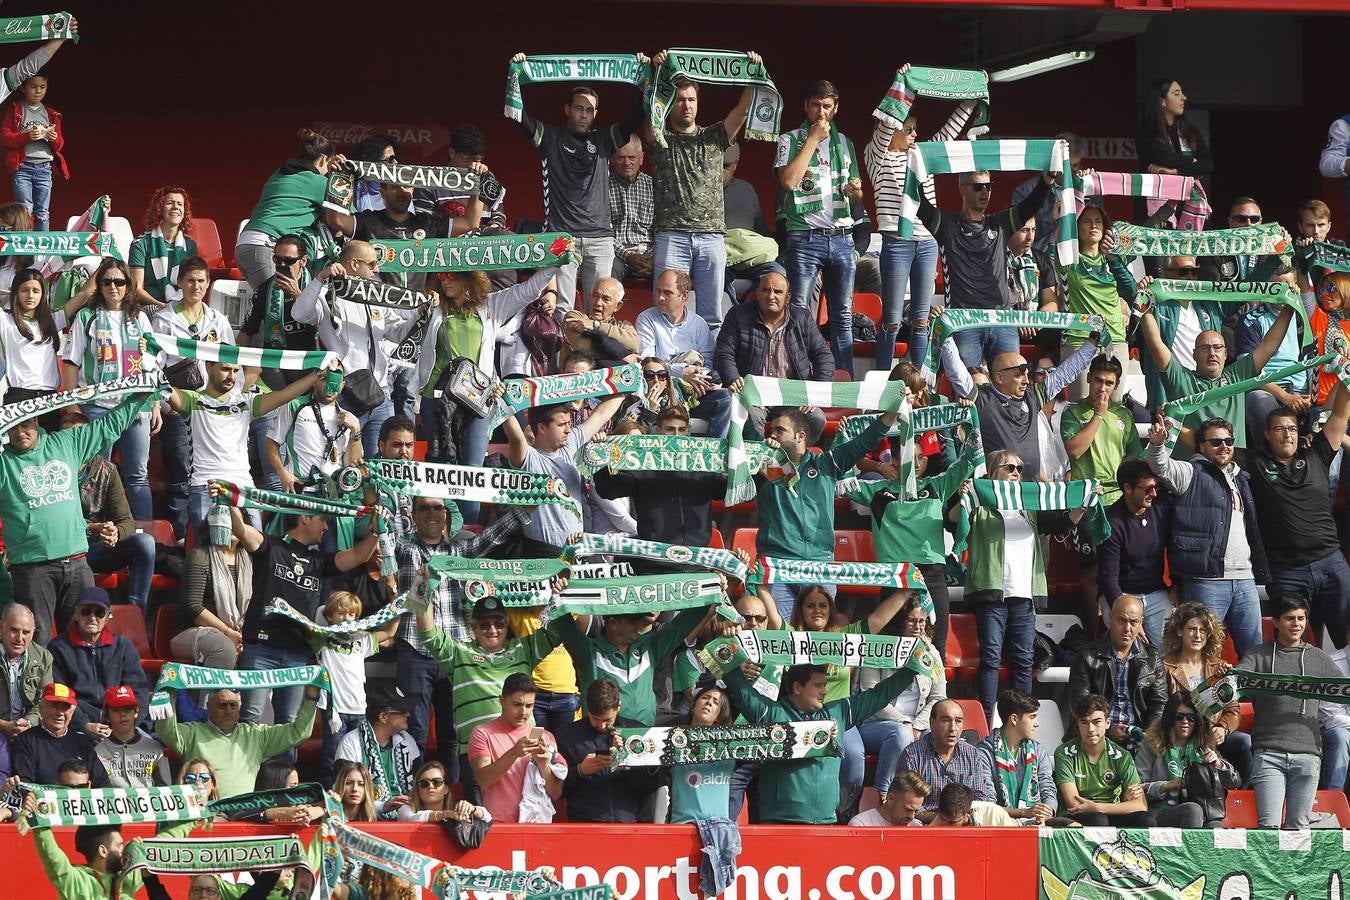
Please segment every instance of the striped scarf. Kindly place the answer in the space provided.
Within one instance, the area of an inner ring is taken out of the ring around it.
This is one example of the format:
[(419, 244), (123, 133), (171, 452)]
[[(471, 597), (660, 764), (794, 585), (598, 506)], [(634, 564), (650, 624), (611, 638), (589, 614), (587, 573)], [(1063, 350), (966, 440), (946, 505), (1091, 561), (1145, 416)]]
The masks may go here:
[(745, 376), (744, 387), (735, 397), (739, 402), (732, 405), (727, 454), (728, 484), (725, 501), (730, 506), (755, 497), (753, 473), (743, 437), (743, 430), (751, 407), (790, 407), (813, 406), (823, 408), (845, 408), (871, 410), (909, 410), (904, 401), (905, 385), (901, 382), (889, 382), (879, 378), (868, 378), (860, 382), (827, 382), (778, 379), (765, 376)]
[(1149, 228), (1116, 221), (1112, 228), (1116, 244), (1114, 254), (1121, 257), (1154, 256), (1233, 256), (1282, 254), (1290, 250), (1292, 243), (1289, 233), (1280, 225), (1273, 223), (1210, 231), (1183, 231)]
[(297, 351), (268, 348), (241, 347), (236, 345), (194, 340), (156, 332), (149, 332), (144, 335), (151, 352), (163, 351), (173, 356), (209, 362), (236, 364), (242, 366), (300, 371), (331, 367), (336, 363), (337, 354), (331, 351)]
[(645, 96), (651, 89), (651, 67), (632, 54), (553, 54), (527, 56), (523, 61), (509, 63), (504, 113), (505, 117), (516, 122), (522, 121), (523, 105), (522, 86), (532, 84), (562, 82), (599, 82), (628, 84), (640, 89)]
[[(122, 879), (134, 871), (143, 870), (156, 874), (176, 875), (223, 874), (241, 871), (272, 871), (293, 868), (301, 869), (312, 882), (314, 873), (302, 842), (295, 835), (276, 836), (215, 838), (139, 838), (126, 844), (123, 857)], [(113, 893), (114, 898), (122, 895), (119, 891)]]
[(1290, 307), (1303, 324), (1302, 334), (1305, 345), (1316, 340), (1299, 290), (1286, 282), (1251, 282), (1243, 281), (1221, 282), (1158, 278), (1152, 281), (1147, 289), (1140, 291), (1136, 298), (1136, 306), (1145, 309), (1160, 302), (1203, 301), (1222, 304), (1270, 304)]
[[(73, 232), (93, 232), (102, 231), (106, 222), (107, 210), (110, 200), (107, 195), (101, 195), (90, 205), (71, 227)], [(49, 255), (36, 260), (34, 265), (45, 277), (49, 279), (67, 267), (67, 259), (59, 255)]]
[(1023, 299), (1024, 304), (1034, 307), (1039, 304), (1039, 288), (1040, 278), (1039, 265), (1032, 250), (1029, 246), (1026, 251), (1017, 256), (1009, 255), (1010, 282)]
[(35, 231), (7, 231), (0, 234), (0, 256), (57, 256), (61, 257), (110, 256), (120, 261), (122, 257), (111, 232)]
[[(818, 164), (820, 148), (818, 147), (810, 165), (796, 187), (785, 198), (785, 212), (803, 215), (827, 211), (832, 221), (852, 218), (852, 205), (844, 190), (856, 165), (850, 142), (837, 127), (831, 127), (826, 148), (829, 178), (817, 177), (823, 167)], [(805, 142), (811, 123), (806, 121), (798, 129), (787, 136), (789, 159), (795, 157)], [(831, 191), (829, 196), (825, 194), (827, 181)]]
[(587, 372), (506, 380), (504, 394), (489, 416), (488, 431), (493, 430), (510, 416), (529, 408), (594, 398), (638, 392), (642, 385), (641, 364), (630, 363), (619, 366), (595, 369)]
[(821, 584), (895, 588), (916, 591), (921, 608), (928, 614), (930, 620), (935, 620), (936, 613), (922, 574), (917, 566), (904, 562), (876, 562), (814, 561), (760, 556), (757, 567), (746, 580), (747, 587), (762, 584), (790, 584), (794, 585)]
[(725, 598), (718, 578), (704, 575), (650, 575), (618, 580), (578, 580), (569, 582), (567, 588), (553, 599), (544, 614), (545, 621), (551, 621), (567, 614), (592, 615), (627, 615), (652, 612), (663, 612), (708, 606)]
[(629, 728), (617, 729), (619, 740), (614, 750), (612, 768), (698, 765), (721, 761), (752, 762), (768, 762), (843, 755), (837, 739), (838, 724), (831, 720), (716, 726)]
[(996, 797), (1000, 805), (1014, 809), (1028, 809), (1041, 801), (1037, 771), (1036, 741), (1032, 740), (1023, 740), (1015, 753), (1010, 750), (1002, 728), (998, 728), (992, 735)]
[[(602, 440), (589, 442), (577, 454), (576, 465), (587, 478), (603, 467), (611, 472), (634, 471), (690, 472), (719, 474), (727, 471), (728, 440), (701, 436), (628, 434), (610, 436)], [(742, 442), (752, 473), (791, 468), (784, 453), (761, 442)]]
[(1343, 272), (1350, 273), (1350, 247), (1337, 242), (1325, 241), (1315, 241), (1296, 249), (1298, 258), (1305, 268), (1317, 279), (1327, 272)]
[(930, 384), (935, 381), (942, 345), (947, 338), (963, 331), (977, 328), (1000, 327), (1033, 328), (1037, 329), (1052, 328), (1080, 334), (1097, 333), (1103, 346), (1111, 341), (1104, 318), (1098, 314), (1090, 314), (1013, 310), (994, 310), (947, 308), (931, 322), (932, 335), (922, 369)]
[(898, 235), (903, 238), (912, 238), (920, 204), (921, 186), (930, 175), (990, 171), (1048, 171), (1060, 174), (1060, 186), (1055, 189), (1063, 215), (1059, 219), (1056, 247), (1059, 261), (1066, 266), (1076, 261), (1078, 253), (1076, 208), (1073, 203), (1074, 188), (1067, 144), (1063, 141), (989, 139), (977, 141), (938, 141), (917, 143), (909, 149)]
[(345, 636), (378, 629), (401, 616), (407, 612), (407, 596), (403, 595), (396, 598), (369, 616), (327, 625), (320, 625), (295, 609), (282, 598), (275, 598), (265, 606), (264, 615), (278, 615), (292, 620), (304, 626), (310, 632), (327, 635)]
[(749, 570), (737, 555), (727, 550), (708, 547), (691, 547), (638, 539), (616, 534), (588, 534), (582, 534), (579, 540), (564, 547), (564, 554), (573, 557), (603, 555), (629, 557), (676, 565), (698, 567), (722, 572), (744, 582)]
[(559, 478), (512, 469), (455, 465), (391, 459), (370, 459), (367, 464), (370, 470), (386, 479), (391, 489), (408, 496), (436, 497), (441, 499), (502, 505), (533, 506), (548, 503), (563, 505), (581, 515), (579, 502), (569, 494), (565, 481)]
[(732, 636), (716, 638), (696, 654), (710, 671), (719, 677), (747, 661), (762, 666), (831, 665), (835, 666), (889, 669), (907, 669), (936, 679), (943, 670), (942, 660), (925, 638), (832, 632), (744, 630)]
[(49, 14), (0, 19), (0, 43), (10, 43), (72, 39), (75, 43), (79, 43), (79, 36), (71, 31), (72, 17), (68, 12), (57, 12)]
[(45, 828), (60, 826), (118, 825), (140, 823), (163, 823), (196, 820), (204, 814), (203, 798), (193, 785), (178, 785), (159, 787), (115, 787), (92, 789), (67, 788), (21, 783), (20, 789), (36, 794), (36, 809), (30, 817), (19, 821), (21, 835), (31, 828)]
[(126, 377), (117, 380), (73, 389), (5, 404), (0, 407), (0, 432), (4, 432), (18, 424), (68, 406), (92, 403), (127, 395), (143, 395), (143, 400), (169, 386), (162, 380), (162, 371), (156, 370)]
[(746, 54), (740, 52), (699, 49), (675, 48), (669, 50), (666, 61), (657, 69), (648, 98), (650, 127), (657, 145), (666, 147), (664, 131), (666, 117), (675, 97), (677, 80), (686, 80), (702, 84), (751, 87), (753, 94), (744, 128), (745, 138), (755, 140), (777, 140), (783, 104), (781, 95), (763, 65), (753, 63)]
[(911, 66), (907, 72), (897, 71), (892, 85), (873, 112), (873, 116), (884, 124), (897, 129), (902, 127), (917, 96), (946, 100), (979, 100), (968, 125), (973, 126), (985, 125), (989, 120), (989, 90), (987, 73), (981, 71), (918, 66)]
[(1088, 175), (1075, 176), (1075, 208), (1080, 213), (1084, 210), (1084, 197), (1119, 196), (1141, 197), (1146, 201), (1149, 215), (1154, 215), (1166, 202), (1173, 201), (1178, 203), (1175, 219), (1178, 231), (1203, 231), (1204, 225), (1212, 211), (1200, 181), (1190, 176), (1131, 173), (1096, 172)]
[(155, 720), (170, 718), (175, 714), (168, 690), (231, 690), (236, 691), (269, 688), (314, 686), (325, 691), (330, 688), (330, 678), (326, 669), (319, 665), (257, 670), (233, 670), (202, 667), (174, 662), (167, 664), (162, 669), (149, 705), (149, 717)]
[[(1097, 490), (1101, 482), (1095, 479), (1068, 481), (1042, 482), (974, 479), (973, 491), (962, 494), (963, 520), (968, 523), (970, 514), (977, 506), (1003, 511), (1032, 511), (1088, 509), (1090, 526), (1094, 545), (1101, 543), (1111, 536), (1111, 528)], [(958, 526), (958, 541), (962, 547), (969, 529)]]

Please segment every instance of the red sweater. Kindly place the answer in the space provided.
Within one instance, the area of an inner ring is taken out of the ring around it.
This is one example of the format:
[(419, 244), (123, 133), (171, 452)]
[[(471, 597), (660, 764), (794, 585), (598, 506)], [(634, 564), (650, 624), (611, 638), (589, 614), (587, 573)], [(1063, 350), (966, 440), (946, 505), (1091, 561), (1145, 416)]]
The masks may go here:
[[(28, 132), (23, 129), (22, 99), (11, 102), (0, 118), (0, 145), (3, 149), (5, 169), (10, 173), (16, 172), (26, 156), (24, 149), (29, 139)], [(63, 177), (68, 180), (69, 174), (66, 162), (61, 152), (64, 144), (61, 114), (50, 107), (45, 107), (49, 121), (56, 133), (55, 138), (49, 141), (55, 161)]]

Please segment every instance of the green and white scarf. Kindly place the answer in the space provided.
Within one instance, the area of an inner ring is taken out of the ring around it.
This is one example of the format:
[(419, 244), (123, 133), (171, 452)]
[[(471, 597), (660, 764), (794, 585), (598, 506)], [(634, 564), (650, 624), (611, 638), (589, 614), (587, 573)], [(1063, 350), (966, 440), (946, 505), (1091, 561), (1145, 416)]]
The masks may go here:
[(461, 501), (522, 506), (533, 506), (550, 503), (562, 505), (580, 514), (580, 505), (569, 493), (565, 482), (558, 478), (518, 470), (385, 459), (368, 460), (369, 469), (389, 480), (394, 489), (409, 496), (420, 496)]
[(156, 332), (145, 333), (147, 345), (152, 352), (164, 351), (173, 356), (198, 360), (205, 362), (228, 363), (242, 366), (301, 371), (328, 367), (337, 361), (337, 353), (330, 351), (297, 351), (268, 348), (243, 347), (230, 344), (194, 340)]
[(1350, 273), (1350, 248), (1343, 244), (1326, 241), (1316, 241), (1297, 249), (1298, 257), (1304, 263), (1305, 267), (1317, 277), (1327, 272), (1341, 272)]
[[(286, 345), (286, 335), (288, 328), (285, 312), (286, 297), (273, 276), (263, 284), (267, 289), (263, 299), (264, 309), (261, 336), (266, 347), (270, 349), (284, 350)], [(302, 292), (312, 280), (308, 270), (301, 269), (296, 280), (298, 286)], [(297, 323), (298, 327), (312, 329), (312, 326)]]
[(926, 592), (926, 586), (922, 575), (918, 568), (909, 563), (830, 561), (787, 559), (762, 556), (758, 558), (758, 568), (749, 574), (748, 584), (822, 584), (887, 587)]
[(312, 632), (329, 635), (347, 635), (376, 630), (407, 613), (407, 594), (396, 598), (369, 616), (328, 625), (320, 625), (295, 609), (282, 598), (275, 598), (266, 605), (263, 615), (277, 615), (293, 620)]
[(363, 718), (358, 727), (361, 751), (371, 775), (371, 780), (379, 798), (384, 799), (400, 795), (411, 789), (411, 773), (408, 760), (403, 753), (398, 752), (397, 743), (390, 747), (388, 764), (369, 719)]
[(431, 293), (415, 291), (408, 288), (374, 279), (340, 277), (331, 279), (328, 283), (334, 299), (349, 301), (364, 304), (404, 310), (414, 310), (439, 302), (437, 295)]
[(999, 727), (993, 734), (996, 797), (1001, 806), (1014, 809), (1027, 809), (1041, 802), (1037, 772), (1036, 742), (1032, 740), (1022, 740), (1015, 754), (1009, 749), (1003, 730)]
[(332, 816), (336, 805), (337, 815), (341, 816), (341, 804), (333, 800), (320, 783), (312, 782), (296, 785), (292, 787), (250, 792), (210, 801), (206, 808), (207, 817), (221, 816), (230, 820), (252, 819), (269, 809), (281, 807), (315, 805), (324, 807)]
[(361, 864), (381, 870), (407, 881), (420, 888), (431, 891), (435, 897), (450, 900), (459, 897), (459, 889), (454, 877), (455, 868), (444, 862), (343, 824), (336, 829), (337, 843), (344, 856)]
[(843, 755), (838, 741), (837, 724), (833, 721), (799, 721), (721, 726), (689, 726), (616, 729), (621, 741), (612, 755), (611, 768), (695, 765), (724, 761), (747, 762), (769, 762)]
[(639, 391), (643, 384), (641, 365), (636, 362), (618, 366), (601, 368), (579, 373), (509, 379), (504, 382), (504, 393), (488, 417), (488, 430), (493, 430), (509, 417), (529, 408), (621, 394), (631, 394)]
[(0, 234), (0, 256), (58, 256), (62, 257), (109, 256), (120, 261), (122, 257), (111, 232), (29, 231), (7, 231)]
[(529, 895), (527, 900), (614, 900), (613, 888), (610, 884), (602, 882), (597, 884), (573, 888), (561, 888), (543, 893)]
[[(727, 472), (728, 446), (727, 440), (701, 436), (627, 434), (612, 436), (586, 444), (577, 454), (576, 463), (583, 475), (589, 477), (603, 467), (611, 472), (635, 471), (687, 472), (721, 474)], [(791, 468), (784, 453), (761, 442), (742, 442), (752, 475), (774, 468)]]
[(568, 234), (553, 232), (536, 234), (439, 238), (429, 238), (418, 240), (374, 240), (370, 242), (377, 252), (381, 272), (450, 272), (530, 269), (566, 265), (575, 255), (569, 248), (572, 239)]
[(912, 636), (899, 637), (855, 633), (766, 630), (743, 630), (733, 636), (716, 638), (696, 654), (714, 675), (720, 677), (745, 662), (766, 666), (826, 665), (890, 669), (906, 669), (935, 678), (944, 671), (942, 660), (926, 639)]
[(127, 843), (124, 851), (122, 877), (141, 869), (157, 875), (178, 875), (221, 874), (245, 871), (257, 872), (298, 868), (313, 878), (314, 873), (302, 842), (295, 835), (277, 836), (214, 838), (142, 838)]
[(1024, 301), (1038, 303), (1040, 278), (1039, 264), (1033, 250), (1029, 246), (1026, 251), (1016, 257), (1009, 254), (1009, 265), (1010, 275), (1014, 286), (1020, 294)]
[(1330, 702), (1340, 704), (1350, 704), (1350, 678), (1302, 675), (1263, 673), (1232, 668), (1226, 674), (1213, 676), (1192, 689), (1190, 697), (1199, 714), (1208, 718), (1237, 702), (1240, 697), (1260, 696), (1281, 696), (1318, 702)]
[(46, 828), (58, 826), (116, 825), (140, 823), (168, 823), (200, 819), (204, 813), (203, 799), (195, 787), (190, 785), (154, 787), (80, 789), (22, 783), (21, 789), (36, 794), (36, 809), (28, 819), (19, 821), (20, 834), (31, 828)]
[(12, 43), (72, 39), (75, 43), (79, 43), (79, 36), (71, 31), (72, 17), (68, 12), (56, 12), (56, 13), (0, 19), (0, 43)]
[(755, 140), (777, 140), (783, 104), (782, 98), (763, 64), (754, 64), (745, 53), (718, 50), (675, 48), (669, 50), (667, 60), (656, 70), (649, 100), (649, 123), (657, 144), (666, 147), (664, 132), (666, 117), (676, 94), (675, 80), (682, 79), (702, 84), (753, 87), (753, 95), (744, 129), (745, 138)]
[(1101, 482), (1095, 479), (1043, 482), (976, 479), (972, 482), (973, 490), (962, 494), (962, 505), (964, 513), (957, 527), (957, 544), (964, 549), (969, 529), (969, 515), (977, 506), (1003, 511), (1036, 511), (1088, 509), (1089, 523), (1094, 545), (1098, 545), (1111, 536), (1111, 528), (1097, 490)]
[[(827, 146), (829, 178), (815, 178), (811, 167), (791, 192), (784, 199), (784, 209), (789, 214), (803, 216), (824, 211), (828, 212), (832, 222), (852, 218), (852, 204), (844, 191), (857, 160), (850, 158), (848, 141), (838, 128), (831, 128)], [(804, 122), (797, 130), (789, 135), (790, 152), (794, 157), (805, 141), (811, 122)], [(825, 192), (827, 183), (832, 191), (828, 197)]]
[(1110, 339), (1104, 318), (1098, 314), (1012, 310), (998, 310), (947, 308), (931, 322), (932, 334), (922, 369), (931, 382), (936, 378), (942, 346), (946, 339), (958, 333), (977, 328), (1000, 327), (1032, 328), (1039, 329), (1047, 328), (1082, 334), (1098, 333), (1103, 346), (1109, 344)]
[(484, 581), (492, 584), (547, 581), (568, 569), (567, 563), (557, 558), (509, 559), (474, 558), (439, 555), (431, 558), (426, 564), (426, 568), (433, 582), (428, 589), (434, 592), (436, 579), (447, 578), (458, 581)]
[[(75, 232), (103, 231), (106, 223), (107, 211), (105, 204), (111, 204), (107, 195), (100, 195), (69, 228)], [(36, 260), (34, 265), (45, 277), (50, 279), (69, 265), (67, 259), (59, 255), (49, 255)]]
[(1117, 221), (1113, 226), (1116, 245), (1114, 254), (1121, 257), (1156, 256), (1233, 256), (1282, 254), (1291, 250), (1292, 242), (1290, 236), (1283, 226), (1273, 223), (1210, 231), (1190, 231), (1149, 228)]
[(209, 482), (211, 487), (218, 487), (224, 490), (224, 495), (215, 497), (214, 502), (243, 509), (253, 509), (265, 512), (299, 515), (350, 516), (361, 516), (369, 513), (370, 507), (330, 499), (313, 495), (301, 495), (237, 484), (219, 479)]
[(718, 577), (676, 574), (639, 576), (620, 580), (572, 580), (563, 592), (555, 597), (544, 613), (544, 621), (551, 621), (568, 614), (591, 615), (623, 615), (680, 610), (706, 606), (725, 600)]
[(523, 98), (521, 89), (524, 85), (556, 82), (579, 83), (599, 82), (628, 84), (638, 88), (645, 94), (651, 89), (651, 67), (632, 54), (550, 54), (528, 56), (522, 61), (509, 63), (506, 90), (504, 116), (512, 121), (521, 122), (523, 112)]
[(357, 180), (368, 181), (448, 192), (468, 197), (476, 196), (481, 177), (471, 169), (445, 166), (425, 166), (386, 162), (362, 161), (347, 159), (344, 170)]
[(1076, 262), (1078, 254), (1077, 215), (1074, 203), (1074, 186), (1068, 149), (1065, 142), (1054, 140), (985, 139), (977, 141), (934, 141), (917, 143), (909, 149), (898, 234), (903, 238), (912, 238), (920, 204), (922, 185), (931, 175), (991, 171), (1031, 171), (1054, 172), (1060, 174), (1060, 185), (1054, 188), (1063, 214), (1059, 219), (1055, 240), (1058, 260), (1066, 266)]
[(173, 703), (168, 691), (173, 690), (222, 690), (241, 691), (266, 688), (299, 687), (314, 686), (325, 692), (330, 689), (330, 678), (326, 669), (319, 665), (293, 667), (277, 669), (237, 670), (210, 668), (172, 662), (163, 667), (149, 705), (150, 718), (156, 720), (168, 718), (173, 715)]
[(532, 871), (484, 869), (469, 869), (455, 868), (454, 877), (461, 891), (474, 891), (486, 893), (523, 893), (532, 898), (556, 889), (560, 885), (552, 876), (553, 871), (552, 867), (542, 867)]
[(722, 572), (744, 582), (748, 573), (747, 566), (732, 551), (707, 547), (692, 547), (638, 539), (618, 534), (597, 534), (585, 533), (578, 542), (565, 546), (563, 554), (575, 557), (602, 555), (621, 556), (677, 565), (698, 567)]
[(728, 506), (752, 499), (756, 492), (750, 455), (746, 450), (743, 432), (751, 407), (813, 407), (893, 411), (907, 410), (904, 384), (870, 377), (858, 382), (826, 382), (771, 378), (766, 376), (751, 375), (745, 377), (743, 389), (735, 395), (737, 402), (732, 404), (727, 453), (728, 484), (725, 501)]
[(893, 128), (901, 128), (918, 96), (944, 100), (980, 100), (971, 117), (970, 126), (985, 125), (989, 120), (989, 89), (987, 73), (982, 71), (920, 66), (912, 66), (904, 73), (897, 70), (894, 82), (873, 112), (873, 117)]
[(1140, 291), (1135, 303), (1146, 310), (1156, 303), (1166, 302), (1201, 301), (1224, 304), (1271, 304), (1291, 307), (1302, 322), (1308, 341), (1312, 340), (1311, 327), (1300, 293), (1293, 285), (1281, 281), (1263, 282), (1238, 281), (1224, 282), (1158, 278), (1152, 281), (1148, 288)]
[(1183, 421), (1188, 415), (1213, 402), (1247, 393), (1268, 383), (1279, 382), (1305, 371), (1326, 365), (1336, 373), (1346, 387), (1350, 388), (1350, 381), (1345, 370), (1335, 364), (1339, 357), (1336, 353), (1327, 353), (1318, 357), (1290, 365), (1275, 371), (1265, 371), (1252, 378), (1224, 385), (1164, 403), (1161, 411), (1170, 421), (1170, 429), (1164, 445), (1169, 453), (1173, 451), (1179, 439)]
[[(979, 428), (976, 407), (958, 403), (944, 403), (912, 408), (908, 425), (899, 419), (885, 432), (884, 437), (902, 437), (908, 434), (919, 434), (932, 431), (945, 431), (967, 426)], [(840, 421), (836, 429), (835, 442), (846, 442), (860, 435), (879, 418), (879, 414), (870, 413), (845, 417)]]
[[(117, 380), (127, 374), (133, 374), (158, 368), (151, 351), (143, 353), (140, 347), (141, 338), (150, 335), (142, 330), (140, 315), (132, 316), (121, 310), (120, 322), (114, 325), (112, 311), (100, 303), (80, 311), (75, 328), (83, 329), (87, 338), (83, 361), (84, 374), (95, 383), (104, 383)], [(111, 338), (115, 329), (121, 333), (120, 345)]]
[(101, 400), (119, 396), (156, 393), (168, 387), (160, 371), (156, 370), (102, 383), (80, 387), (43, 396), (7, 403), (0, 407), (0, 432), (6, 431), (18, 424), (68, 406), (96, 403)]

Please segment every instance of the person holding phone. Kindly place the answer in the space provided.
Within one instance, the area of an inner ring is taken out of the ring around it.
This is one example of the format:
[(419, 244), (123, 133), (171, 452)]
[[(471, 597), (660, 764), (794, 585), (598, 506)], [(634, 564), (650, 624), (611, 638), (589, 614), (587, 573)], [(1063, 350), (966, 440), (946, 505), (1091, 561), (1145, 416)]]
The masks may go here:
[(568, 766), (563, 792), (568, 804), (568, 822), (638, 822), (644, 803), (656, 788), (655, 770), (647, 768), (611, 769), (613, 748), (618, 740), (617, 728), (642, 728), (641, 722), (620, 716), (622, 704), (618, 684), (610, 678), (599, 678), (591, 683), (586, 694), (586, 714), (565, 726), (557, 734), (559, 751)]
[(569, 766), (558, 752), (556, 739), (543, 728), (533, 725), (533, 711), (536, 695), (536, 686), (528, 674), (517, 672), (506, 677), (501, 694), (501, 712), (498, 717), (474, 728), (468, 744), (468, 758), (486, 806), (494, 821), (512, 823), (552, 823), (554, 812), (553, 802), (562, 796)]

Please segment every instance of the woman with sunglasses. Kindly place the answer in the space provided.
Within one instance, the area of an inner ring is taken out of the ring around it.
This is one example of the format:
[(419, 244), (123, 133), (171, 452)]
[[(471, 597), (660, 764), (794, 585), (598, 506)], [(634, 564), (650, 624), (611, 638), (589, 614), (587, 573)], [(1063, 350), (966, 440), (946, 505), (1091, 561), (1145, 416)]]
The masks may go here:
[[(1036, 632), (1034, 598), (1047, 596), (1045, 555), (1039, 535), (1066, 530), (1065, 518), (1075, 526), (1087, 510), (1081, 507), (1066, 513), (995, 509), (980, 505), (970, 511), (969, 556), (965, 594), (968, 604), (974, 607), (980, 650), (980, 661), (976, 676), (976, 689), (988, 721), (994, 721), (994, 706), (999, 686), (999, 669), (1006, 663), (1009, 673), (1008, 687), (1030, 694), (1032, 687), (1033, 645)], [(1010, 450), (997, 450), (987, 455), (988, 478), (997, 481), (1021, 481), (1024, 461)], [(961, 507), (953, 507), (952, 516), (965, 514)]]
[(209, 802), (219, 798), (218, 783), (213, 766), (205, 759), (200, 757), (194, 757), (184, 762), (180, 770), (179, 784), (194, 786), (204, 802)]
[(455, 801), (451, 793), (451, 788), (444, 765), (436, 760), (421, 764), (414, 775), (413, 783), (415, 788), (410, 804), (398, 807), (398, 820), (404, 822), (466, 822), (472, 820), (491, 821), (491, 814), (485, 807), (477, 806), (466, 800)]
[[(882, 236), (881, 275), (883, 309), (876, 351), (876, 367), (884, 371), (891, 367), (901, 321), (905, 318), (905, 294), (909, 292), (909, 358), (917, 363), (922, 361), (927, 350), (930, 312), (939, 253), (937, 242), (922, 223), (915, 222), (913, 238), (905, 239), (898, 236), (902, 196), (906, 175), (908, 150), (917, 142), (918, 118), (911, 112), (900, 127), (880, 119), (876, 122), (872, 138), (864, 150), (864, 160), (875, 194), (878, 229)], [(930, 139), (934, 141), (957, 140), (972, 115), (977, 101), (965, 101), (958, 105), (946, 122)], [(936, 203), (935, 185), (931, 176), (921, 186), (930, 203)], [(907, 62), (897, 74), (902, 75), (910, 69)]]
[(1215, 737), (1207, 720), (1198, 714), (1190, 700), (1189, 691), (1179, 691), (1171, 694), (1161, 717), (1147, 728), (1143, 744), (1136, 756), (1136, 763), (1143, 790), (1158, 827), (1199, 828), (1222, 827), (1222, 802), (1213, 809), (1219, 816), (1211, 818), (1206, 815), (1206, 806), (1187, 796), (1188, 771), (1193, 766), (1212, 766), (1224, 791), (1237, 788), (1240, 783), (1239, 776), (1231, 764), (1220, 756), (1215, 748)]
[[(109, 382), (157, 368), (155, 358), (146, 352), (144, 336), (152, 330), (149, 319), (131, 293), (130, 271), (124, 261), (105, 257), (92, 277), (80, 288), (80, 293), (97, 291), (91, 305), (81, 310), (72, 325), (71, 339), (64, 358), (62, 390)], [(153, 520), (153, 504), (148, 479), (148, 462), (150, 438), (161, 426), (159, 403), (153, 403), (147, 412), (140, 413), (115, 443), (134, 519)], [(93, 422), (100, 420), (122, 401), (121, 397), (113, 397), (82, 405), (81, 410)]]
[[(947, 694), (944, 670), (936, 680), (926, 673), (917, 673), (911, 685), (893, 701), (856, 729), (868, 754), (875, 754), (877, 758), (874, 786), (883, 799), (887, 796), (903, 750), (927, 730), (933, 706)], [(934, 636), (934, 628), (916, 595), (911, 594), (898, 613), (899, 637), (922, 637), (931, 643)], [(857, 693), (873, 687), (896, 670), (866, 667), (858, 670)]]
[(667, 363), (658, 357), (645, 357), (640, 362), (642, 369), (643, 385), (638, 394), (639, 402), (633, 406), (629, 415), (639, 423), (645, 432), (654, 433), (657, 420), (663, 411), (673, 406), (683, 407), (687, 411), (698, 403), (698, 399), (691, 397), (692, 387), (675, 376)]
[[(1226, 629), (1203, 603), (1188, 602), (1177, 607), (1167, 622), (1163, 638), (1163, 664), (1168, 675), (1171, 692), (1188, 692), (1203, 683), (1226, 674), (1231, 667), (1222, 657)], [(1240, 723), (1240, 711), (1238, 702), (1233, 702), (1208, 718), (1207, 724), (1219, 751), (1236, 769), (1241, 785), (1248, 782), (1252, 766), (1251, 736), (1238, 730)]]

